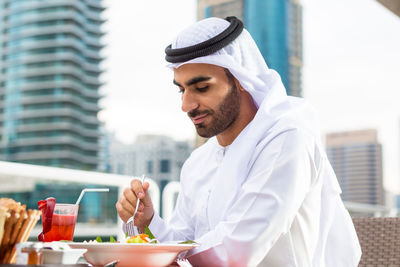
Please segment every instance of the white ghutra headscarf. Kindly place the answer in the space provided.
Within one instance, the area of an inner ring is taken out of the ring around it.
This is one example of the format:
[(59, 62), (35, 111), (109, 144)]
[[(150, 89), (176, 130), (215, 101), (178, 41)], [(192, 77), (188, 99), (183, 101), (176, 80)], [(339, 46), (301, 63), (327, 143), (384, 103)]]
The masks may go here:
[[(240, 83), (252, 96), (258, 108), (270, 89), (277, 83), (280, 83), (280, 76), (273, 70), (269, 69), (262, 56), (256, 44), (246, 29), (243, 29), (242, 33), (228, 45), (216, 52), (210, 55), (193, 59), (182, 63), (174, 63), (166, 65), (171, 68), (177, 68), (183, 64), (194, 63), (203, 63), (216, 65), (230, 70), (230, 71)], [(181, 32), (171, 45), (173, 49), (191, 46), (207, 40), (219, 34), (229, 26), (229, 21), (217, 18), (209, 18), (200, 21), (193, 26)], [(281, 95), (286, 95), (283, 85), (278, 89)]]

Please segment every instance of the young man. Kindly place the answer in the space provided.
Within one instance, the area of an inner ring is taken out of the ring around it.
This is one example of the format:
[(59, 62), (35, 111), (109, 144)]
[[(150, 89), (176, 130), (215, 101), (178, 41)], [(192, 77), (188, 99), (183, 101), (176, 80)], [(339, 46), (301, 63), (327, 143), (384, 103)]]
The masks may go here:
[[(340, 198), (340, 188), (321, 144), (315, 114), (301, 98), (288, 97), (278, 74), (267, 67), (254, 41), (238, 19), (230, 17), (225, 20), (214, 18), (202, 20), (180, 33), (173, 43), (166, 50), (166, 58), (174, 72), (174, 81), (182, 95), (182, 108), (193, 122), (199, 135), (210, 138), (207, 143), (195, 150), (184, 164), (181, 175), (181, 189), (173, 216), (168, 225), (155, 213), (147, 191), (149, 184), (133, 180), (116, 205), (117, 210), (122, 220), (126, 223), (134, 212), (137, 198), (142, 199), (134, 223), (142, 232), (146, 224), (159, 240), (194, 240), (201, 245), (186, 255), (194, 266), (211, 266), (326, 267), (354, 267), (358, 265), (361, 252), (352, 221)], [(133, 223), (124, 224), (126, 230), (130, 230)]]

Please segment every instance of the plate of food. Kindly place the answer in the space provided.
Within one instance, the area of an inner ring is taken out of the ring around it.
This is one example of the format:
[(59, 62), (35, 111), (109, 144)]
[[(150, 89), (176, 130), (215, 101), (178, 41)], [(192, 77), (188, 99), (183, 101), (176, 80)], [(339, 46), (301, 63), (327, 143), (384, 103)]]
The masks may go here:
[(87, 251), (84, 255), (85, 259), (91, 264), (95, 266), (103, 266), (115, 260), (119, 261), (117, 267), (155, 267), (168, 266), (175, 260), (179, 253), (189, 250), (198, 246), (198, 244), (190, 241), (178, 243), (161, 243), (145, 234), (141, 234), (132, 237), (128, 237), (124, 242), (117, 242), (112, 238), (110, 238), (110, 242), (103, 242), (99, 238), (94, 241), (84, 242), (76, 242), (68, 243), (69, 246), (73, 248), (87, 249)]

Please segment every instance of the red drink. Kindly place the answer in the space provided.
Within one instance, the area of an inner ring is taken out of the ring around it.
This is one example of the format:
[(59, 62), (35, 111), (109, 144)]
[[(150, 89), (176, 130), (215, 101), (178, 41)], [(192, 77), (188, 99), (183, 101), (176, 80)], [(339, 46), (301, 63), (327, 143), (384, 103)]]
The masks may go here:
[[(41, 241), (47, 242), (65, 240), (72, 241), (73, 239), (74, 232), (79, 206), (75, 204), (55, 204), (53, 212), (49, 211), (46, 215), (46, 229), (43, 223), (43, 233), (39, 236), (43, 238)], [(42, 224), (44, 221), (42, 217)]]
[(65, 240), (72, 241), (74, 232), (75, 224), (77, 216), (76, 214), (55, 214), (54, 212), (52, 219), (52, 223), (51, 230), (48, 232), (44, 234), (44, 241), (47, 242)]

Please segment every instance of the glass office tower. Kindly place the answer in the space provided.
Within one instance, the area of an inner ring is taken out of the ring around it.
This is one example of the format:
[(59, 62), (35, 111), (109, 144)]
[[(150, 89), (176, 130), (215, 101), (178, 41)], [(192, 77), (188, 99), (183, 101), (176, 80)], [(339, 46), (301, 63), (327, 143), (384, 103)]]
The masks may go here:
[(301, 78), (302, 62), (302, 8), (298, 0), (198, 0), (198, 18), (212, 17), (217, 17), (224, 18), (228, 16), (237, 16), (243, 20), (246, 28), (253, 37), (269, 67), (276, 70), (280, 75), (289, 95), (302, 96), (302, 82)]
[(103, 34), (100, 28), (104, 20), (100, 16), (104, 9), (99, 0), (0, 0), (0, 150), (1, 160), (43, 165), (92, 170), (97, 169), (98, 159), (99, 122), (97, 118), (100, 84), (99, 79), (101, 72), (99, 65), (102, 59), (100, 53), (102, 46), (100, 39)]

